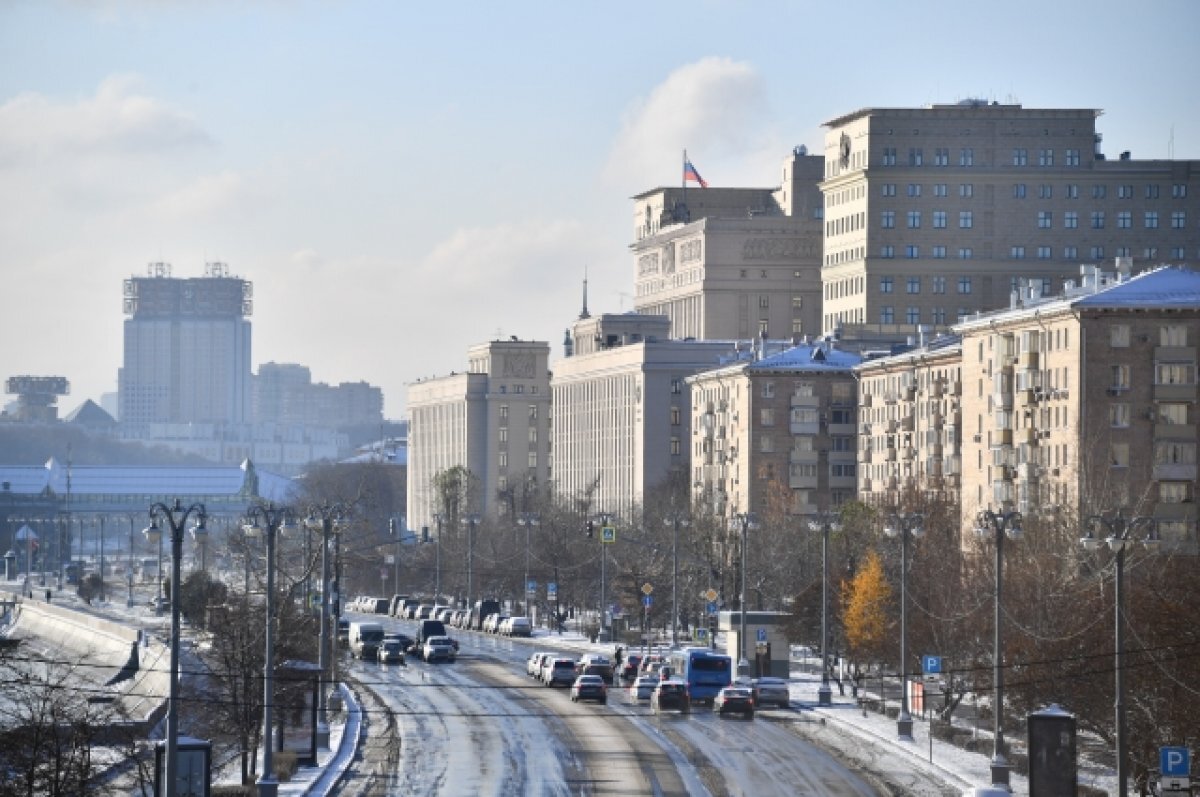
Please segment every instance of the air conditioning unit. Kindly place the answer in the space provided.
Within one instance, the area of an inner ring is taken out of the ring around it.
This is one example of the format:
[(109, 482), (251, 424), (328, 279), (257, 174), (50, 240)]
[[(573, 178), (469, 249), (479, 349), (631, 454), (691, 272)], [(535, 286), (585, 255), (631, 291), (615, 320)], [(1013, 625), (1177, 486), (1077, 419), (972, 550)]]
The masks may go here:
[(1041, 432), (1041, 437), (1044, 438), (1048, 438), (1052, 435), (1050, 430), (1045, 430)]
[(982, 438), (981, 434), (977, 434), (973, 435), (972, 439), (974, 443), (980, 443), (982, 439)]
[(1058, 468), (1054, 468), (1050, 471), (1053, 476), (1059, 476), (1060, 474), (1060, 469)]
[(1150, 342), (1151, 338), (1150, 334), (1139, 334), (1139, 339), (1142, 343), (1146, 343)]
[(1145, 411), (1145, 418), (1152, 421), (1156, 419), (1157, 415), (1157, 411), (1152, 408)]

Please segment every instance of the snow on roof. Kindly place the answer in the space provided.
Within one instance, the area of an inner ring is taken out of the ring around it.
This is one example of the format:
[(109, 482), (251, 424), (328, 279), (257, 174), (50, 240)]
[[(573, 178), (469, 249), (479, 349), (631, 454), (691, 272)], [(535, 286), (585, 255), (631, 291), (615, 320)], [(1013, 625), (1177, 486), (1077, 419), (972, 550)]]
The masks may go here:
[(837, 349), (826, 344), (800, 344), (750, 364), (748, 368), (754, 370), (786, 369), (791, 370), (848, 370), (861, 363), (862, 357), (857, 354)]
[(1089, 308), (1184, 308), (1200, 309), (1200, 273), (1178, 266), (1167, 266), (1146, 272), (1071, 302), (1072, 307)]

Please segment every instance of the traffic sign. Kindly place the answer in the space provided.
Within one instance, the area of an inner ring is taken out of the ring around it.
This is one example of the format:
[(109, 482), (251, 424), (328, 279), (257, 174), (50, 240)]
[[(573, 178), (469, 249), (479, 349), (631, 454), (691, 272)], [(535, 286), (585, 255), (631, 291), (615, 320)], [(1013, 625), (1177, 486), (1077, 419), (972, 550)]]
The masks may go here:
[(942, 660), (940, 656), (927, 655), (922, 657), (922, 666), (924, 674), (940, 674), (942, 671)]
[(602, 527), (601, 532), (602, 530), (601, 541), (603, 543), (614, 543), (616, 539), (616, 527), (607, 525)]
[(537, 588), (538, 585), (536, 580), (532, 580), (527, 581), (526, 588), (526, 592), (527, 596), (532, 597), (536, 596)]
[(709, 602), (707, 605), (707, 614), (711, 616), (716, 616), (718, 613), (718, 604), (715, 602)]
[(653, 591), (653, 586), (648, 582), (642, 585), (641, 590), (644, 595), (650, 595)]
[(712, 602), (717, 600), (718, 596), (718, 592), (712, 588), (708, 588), (702, 595), (707, 601)]
[(765, 628), (760, 628), (756, 630), (756, 641), (764, 644), (767, 640), (767, 632)]
[(652, 606), (653, 599), (651, 595), (647, 594), (642, 599), (643, 606), (648, 609)]
[(1163, 777), (1188, 777), (1190, 772), (1190, 760), (1189, 749), (1185, 747), (1161, 747), (1160, 752), (1160, 769)]
[(706, 640), (708, 636), (708, 630), (702, 627), (698, 627), (694, 629), (694, 635), (698, 641), (702, 641)]
[(550, 601), (556, 599), (557, 593), (557, 586), (556, 582), (549, 582), (547, 585), (547, 596)]

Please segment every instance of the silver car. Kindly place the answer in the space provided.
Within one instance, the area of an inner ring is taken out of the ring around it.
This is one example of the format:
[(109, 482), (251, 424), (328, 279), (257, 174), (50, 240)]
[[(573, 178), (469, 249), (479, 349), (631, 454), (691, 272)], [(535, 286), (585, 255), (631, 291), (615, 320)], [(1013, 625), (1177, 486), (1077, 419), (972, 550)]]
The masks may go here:
[(790, 704), (790, 692), (788, 684), (784, 679), (773, 677), (762, 677), (751, 682), (755, 706), (760, 707), (771, 705), (781, 708), (788, 708)]

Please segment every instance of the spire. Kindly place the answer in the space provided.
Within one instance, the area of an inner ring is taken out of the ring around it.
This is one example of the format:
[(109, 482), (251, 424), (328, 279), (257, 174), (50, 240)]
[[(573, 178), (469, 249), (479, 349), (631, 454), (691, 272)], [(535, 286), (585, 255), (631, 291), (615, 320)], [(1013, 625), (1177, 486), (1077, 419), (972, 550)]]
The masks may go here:
[(581, 320), (590, 318), (590, 314), (587, 307), (587, 288), (588, 284), (587, 277), (587, 269), (585, 265), (585, 270), (583, 284), (583, 300), (582, 309), (579, 318)]

